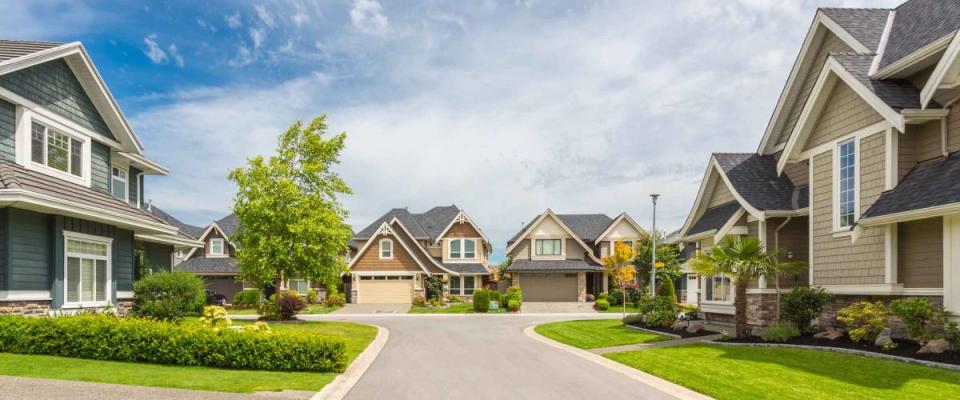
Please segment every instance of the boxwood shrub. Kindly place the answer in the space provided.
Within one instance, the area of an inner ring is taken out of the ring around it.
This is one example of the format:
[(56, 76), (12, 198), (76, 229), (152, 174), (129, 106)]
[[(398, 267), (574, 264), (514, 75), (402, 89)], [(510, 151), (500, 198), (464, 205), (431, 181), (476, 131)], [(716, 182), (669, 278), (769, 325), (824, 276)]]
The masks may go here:
[(301, 333), (273, 332), (269, 333), (247, 332), (225, 329), (217, 331), (200, 326), (134, 318), (118, 318), (107, 315), (85, 315), (51, 318), (29, 318), (17, 316), (0, 316), (0, 352), (23, 354), (38, 354), (88, 359), (241, 369), (280, 371), (342, 372), (347, 364), (346, 346), (344, 342)]

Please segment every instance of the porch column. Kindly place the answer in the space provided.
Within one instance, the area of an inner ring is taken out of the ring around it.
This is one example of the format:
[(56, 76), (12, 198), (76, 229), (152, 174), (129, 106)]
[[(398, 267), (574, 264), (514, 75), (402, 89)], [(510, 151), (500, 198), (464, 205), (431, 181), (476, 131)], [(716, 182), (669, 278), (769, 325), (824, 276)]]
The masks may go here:
[(586, 302), (586, 272), (577, 272), (578, 286), (578, 302)]
[(606, 293), (609, 293), (609, 288), (608, 275), (606, 271), (602, 272), (602, 291)]
[(943, 217), (943, 298), (944, 308), (949, 311), (955, 312), (960, 311), (960, 213)]

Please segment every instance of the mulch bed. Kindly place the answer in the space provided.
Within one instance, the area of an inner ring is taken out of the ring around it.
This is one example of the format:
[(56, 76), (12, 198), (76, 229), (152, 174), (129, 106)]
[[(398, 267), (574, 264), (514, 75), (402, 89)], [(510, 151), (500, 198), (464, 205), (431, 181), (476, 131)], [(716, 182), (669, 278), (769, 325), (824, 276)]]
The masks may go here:
[[(816, 339), (810, 334), (806, 334), (799, 337), (794, 338), (784, 344), (851, 349), (869, 352), (896, 356), (934, 362), (956, 365), (960, 365), (960, 352), (954, 351), (950, 351), (939, 354), (915, 354), (922, 346), (913, 341), (907, 340), (893, 340), (899, 345), (895, 348), (888, 351), (884, 351), (870, 343), (861, 342), (861, 343), (852, 342), (847, 335), (834, 340), (824, 339)], [(740, 343), (775, 343), (773, 342), (765, 342), (759, 337), (748, 337), (750, 338), (732, 339), (727, 342)]]
[(702, 330), (696, 333), (690, 333), (685, 330), (676, 331), (670, 328), (654, 327), (646, 326), (640, 323), (633, 323), (629, 325), (645, 329), (659, 332), (667, 334), (671, 334), (680, 336), (682, 338), (702, 337), (703, 336), (715, 335), (716, 333), (704, 330)]

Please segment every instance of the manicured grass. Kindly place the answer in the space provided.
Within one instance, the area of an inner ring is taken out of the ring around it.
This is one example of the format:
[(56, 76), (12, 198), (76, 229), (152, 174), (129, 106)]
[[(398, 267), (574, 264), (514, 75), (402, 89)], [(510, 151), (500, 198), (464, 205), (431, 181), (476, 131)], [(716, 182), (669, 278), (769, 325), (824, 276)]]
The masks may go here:
[(472, 303), (453, 303), (446, 307), (426, 307), (412, 306), (408, 313), (415, 314), (452, 314), (475, 313)]
[[(607, 310), (599, 311), (597, 312), (604, 313), (613, 313), (618, 314), (623, 312), (623, 306), (620, 305), (616, 306), (610, 306)], [(639, 313), (639, 308), (629, 307), (630, 306), (626, 307), (626, 314), (634, 314)]]
[[(201, 367), (189, 367), (93, 360), (37, 355), (27, 355), (0, 353), (0, 375), (4, 375), (160, 387), (247, 393), (263, 391), (299, 390), (318, 391), (333, 380), (337, 374), (332, 373), (282, 372), (236, 370)], [(295, 331), (345, 340), (350, 363), (358, 356), (376, 336), (377, 329), (371, 326), (352, 323), (325, 321), (299, 324), (270, 324), (273, 331)], [(234, 321), (234, 324), (249, 325), (250, 321)]]
[[(306, 308), (302, 310), (300, 314), (326, 314), (342, 308), (338, 306), (334, 307), (329, 307), (319, 304), (314, 304), (316, 305), (311, 305)], [(257, 308), (248, 308), (246, 309), (234, 309), (228, 310), (228, 314), (239, 315), (257, 315)]]
[(846, 354), (800, 349), (755, 347), (733, 347), (697, 344), (619, 353), (605, 354), (610, 359), (652, 374), (721, 400), (731, 399), (929, 399), (956, 396), (960, 391), (960, 372)]
[(646, 343), (669, 340), (670, 338), (626, 327), (620, 320), (575, 320), (549, 323), (536, 326), (535, 332), (559, 342), (583, 349), (591, 349), (624, 345)]

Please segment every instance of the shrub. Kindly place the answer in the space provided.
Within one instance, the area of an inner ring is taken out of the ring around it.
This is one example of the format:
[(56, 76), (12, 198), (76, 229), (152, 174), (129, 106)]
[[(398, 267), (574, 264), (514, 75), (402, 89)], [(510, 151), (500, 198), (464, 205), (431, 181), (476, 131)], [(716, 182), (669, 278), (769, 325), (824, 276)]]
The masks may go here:
[(510, 311), (514, 312), (518, 312), (521, 308), (521, 304), (518, 300), (514, 299), (510, 299), (508, 303), (508, 307)]
[(245, 332), (251, 332), (268, 333), (272, 332), (270, 325), (263, 321), (256, 321), (255, 323), (243, 326), (242, 330)]
[(501, 303), (509, 308), (509, 304), (510, 300), (516, 300), (519, 308), (522, 304), (522, 290), (517, 286), (511, 286), (507, 288), (506, 293), (501, 299)]
[(346, 301), (345, 297), (334, 289), (331, 289), (330, 293), (327, 296), (324, 303), (328, 307), (341, 307), (345, 305)]
[(425, 279), (424, 282), (426, 297), (429, 299), (438, 299), (442, 297), (443, 291), (443, 281), (442, 276), (438, 275), (434, 275)]
[(342, 372), (347, 364), (346, 344), (342, 341), (298, 332), (278, 332), (267, 334), (255, 334), (227, 329), (216, 331), (192, 324), (183, 324), (135, 318), (119, 318), (101, 315), (84, 315), (52, 318), (28, 318), (17, 316), (0, 316), (0, 352), (23, 354), (36, 354), (102, 360), (257, 370), (321, 372)]
[(641, 315), (639, 314), (629, 314), (622, 319), (624, 324), (632, 325), (636, 324), (641, 323), (643, 319)]
[(287, 320), (291, 319), (306, 307), (306, 305), (300, 296), (299, 293), (293, 290), (280, 291), (280, 299), (278, 303), (280, 310), (280, 318), (283, 320)]
[(594, 306), (597, 310), (602, 311), (608, 310), (610, 306), (609, 302), (608, 301), (604, 299), (599, 299), (601, 300), (596, 300)]
[(616, 306), (623, 304), (624, 298), (623, 292), (616, 288), (612, 288), (609, 293), (607, 299), (610, 305)]
[(625, 301), (633, 303), (637, 302), (644, 294), (640, 288), (636, 287), (629, 287), (625, 289)]
[(780, 307), (782, 320), (790, 322), (802, 332), (808, 330), (813, 319), (817, 318), (820, 314), (824, 305), (830, 301), (831, 295), (822, 288), (814, 287), (795, 287), (782, 296)]
[(316, 290), (311, 288), (312, 289), (309, 289), (306, 296), (307, 298), (307, 302), (311, 304), (314, 304), (318, 302), (319, 298), (319, 296)]
[(597, 299), (608, 299), (608, 295), (609, 296), (607, 292), (601, 292), (597, 297)]
[(672, 280), (666, 279), (668, 280), (663, 280), (658, 289), (657, 295), (660, 297), (669, 298), (673, 304), (677, 302), (676, 293), (674, 284)]
[(652, 326), (657, 326), (667, 328), (672, 327), (678, 318), (676, 312), (672, 309), (661, 308), (645, 316), (647, 325)]
[(252, 289), (244, 289), (234, 295), (233, 306), (248, 307), (256, 307), (260, 302), (263, 298), (263, 292), (259, 289), (254, 288)]
[(492, 290), (488, 290), (488, 291), (490, 298), (490, 302), (495, 302), (499, 305), (501, 301), (502, 297), (502, 294), (495, 290), (491, 289)]
[(879, 333), (888, 326), (889, 309), (881, 302), (872, 303), (864, 301), (860, 301), (842, 309), (837, 312), (837, 320), (847, 328), (850, 339), (855, 342), (865, 341), (874, 342)]
[(426, 298), (422, 295), (417, 294), (419, 295), (414, 296), (412, 303), (415, 306), (423, 307), (426, 306)]
[(224, 327), (228, 326), (232, 323), (228, 316), (226, 311), (223, 307), (217, 306), (205, 306), (200, 319), (204, 326), (214, 330), (218, 330)]
[(197, 315), (206, 304), (206, 297), (203, 283), (199, 277), (187, 272), (167, 272), (163, 271), (146, 276), (134, 283), (134, 313), (139, 316), (162, 320), (177, 320), (189, 315)]
[(473, 294), (473, 307), (474, 311), (481, 313), (485, 313), (489, 311), (490, 301), (490, 291), (485, 289), (476, 289)]
[(945, 326), (946, 322), (946, 316), (943, 310), (942, 306), (930, 304), (926, 299), (919, 298), (912, 300), (895, 300), (891, 303), (890, 308), (903, 322), (907, 331), (912, 339), (922, 343), (943, 336), (939, 330)]
[(793, 338), (800, 336), (801, 332), (792, 322), (779, 322), (773, 324), (766, 328), (766, 329), (761, 336), (765, 342), (771, 342), (784, 343)]
[(589, 292), (586, 296), (586, 301), (588, 302), (592, 302), (596, 300), (597, 299), (593, 294), (589, 294)]

